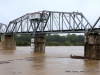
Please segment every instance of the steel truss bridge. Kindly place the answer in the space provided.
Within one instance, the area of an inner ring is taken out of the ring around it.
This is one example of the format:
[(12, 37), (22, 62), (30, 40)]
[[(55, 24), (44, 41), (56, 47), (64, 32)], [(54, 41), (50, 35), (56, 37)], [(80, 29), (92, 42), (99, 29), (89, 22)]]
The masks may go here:
[(94, 24), (95, 25), (91, 25), (84, 15), (82, 13), (78, 12), (62, 12), (50, 11), (46, 11), (44, 10), (37, 13), (41, 13), (40, 18), (41, 19), (36, 19), (32, 20), (30, 19), (30, 15), (33, 13), (28, 13), (12, 21), (10, 21), (8, 25), (0, 23), (0, 34), (6, 35), (19, 34), (30, 34), (35, 35), (42, 34), (46, 34), (61, 33), (87, 33), (85, 32), (90, 33), (98, 33), (100, 32), (100, 28), (98, 26), (96, 29), (96, 26), (100, 19), (100, 16), (97, 20)]

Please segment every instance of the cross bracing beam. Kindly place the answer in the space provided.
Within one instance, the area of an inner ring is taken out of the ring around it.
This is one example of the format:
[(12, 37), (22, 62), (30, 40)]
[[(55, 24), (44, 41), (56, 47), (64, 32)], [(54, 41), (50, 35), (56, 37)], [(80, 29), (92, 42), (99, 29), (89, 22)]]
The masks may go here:
[[(14, 20), (9, 22), (8, 26), (6, 27), (6, 31), (5, 31), (2, 33), (9, 34), (14, 34), (18, 33), (23, 34), (35, 34), (33, 35), (37, 34), (42, 33), (40, 34), (59, 33), (84, 33), (88, 31), (88, 29), (92, 29), (93, 27), (85, 17), (82, 13), (78, 12), (65, 12), (49, 11), (44, 11), (46, 10), (38, 12), (32, 13), (28, 13), (25, 15), (18, 18)], [(32, 19), (29, 17), (33, 15), (31, 14), (40, 14), (39, 18), (36, 18)]]
[(96, 28), (97, 25), (100, 20), (100, 16), (96, 21), (92, 27), (89, 31), (89, 33), (100, 33), (100, 24), (99, 27)]

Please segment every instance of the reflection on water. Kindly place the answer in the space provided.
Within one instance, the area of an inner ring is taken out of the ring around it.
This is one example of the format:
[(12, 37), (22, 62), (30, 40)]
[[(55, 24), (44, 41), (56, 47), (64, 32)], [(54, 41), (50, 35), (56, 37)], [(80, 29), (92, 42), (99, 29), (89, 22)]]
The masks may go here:
[(100, 73), (100, 69), (99, 65), (100, 61), (99, 60), (95, 60), (79, 59), (71, 59), (69, 56), (70, 54), (75, 55), (83, 56), (84, 54), (84, 47), (82, 46), (53, 46), (51, 47), (46, 47), (46, 49), (45, 53), (33, 53), (35, 52), (31, 51), (31, 48), (29, 47), (17, 47), (16, 50), (0, 50), (0, 75), (99, 75)]

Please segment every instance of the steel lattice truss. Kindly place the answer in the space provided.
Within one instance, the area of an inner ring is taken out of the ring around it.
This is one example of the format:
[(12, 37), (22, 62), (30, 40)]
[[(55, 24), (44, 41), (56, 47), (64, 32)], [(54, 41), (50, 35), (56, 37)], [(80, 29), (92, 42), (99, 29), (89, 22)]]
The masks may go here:
[[(29, 13), (12, 21), (11, 20), (7, 26), (3, 24), (0, 24), (0, 33), (6, 34), (10, 35), (9, 34), (13, 35), (12, 34), (20, 33), (18, 34), (35, 34), (33, 35), (38, 34), (47, 34), (51, 33), (49, 34), (54, 33), (83, 33), (88, 32), (88, 30), (92, 31), (92, 30), (95, 26), (95, 25), (93, 26), (91, 25), (82, 13), (76, 12), (63, 12), (47, 11), (42, 11), (38, 13), (41, 13), (41, 15), (40, 19), (36, 20), (30, 20), (30, 19), (29, 15), (33, 13)], [(43, 19), (44, 18), (46, 19)]]

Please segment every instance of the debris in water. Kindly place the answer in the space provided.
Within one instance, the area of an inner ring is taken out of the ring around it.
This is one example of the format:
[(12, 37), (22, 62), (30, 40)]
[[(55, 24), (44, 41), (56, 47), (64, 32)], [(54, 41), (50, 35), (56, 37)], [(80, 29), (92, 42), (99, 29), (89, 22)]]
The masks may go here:
[(0, 64), (4, 64), (9, 63), (11, 62), (5, 61), (0, 61)]
[(24, 59), (27, 61), (32, 61), (38, 59), (35, 57), (28, 57)]
[(84, 56), (80, 56), (70, 55), (71, 58), (78, 59), (84, 59)]

